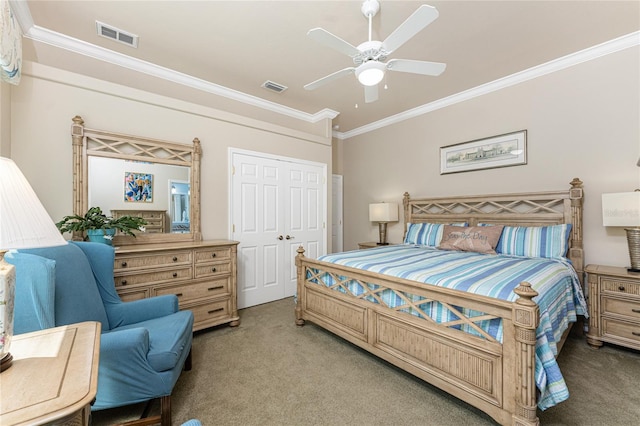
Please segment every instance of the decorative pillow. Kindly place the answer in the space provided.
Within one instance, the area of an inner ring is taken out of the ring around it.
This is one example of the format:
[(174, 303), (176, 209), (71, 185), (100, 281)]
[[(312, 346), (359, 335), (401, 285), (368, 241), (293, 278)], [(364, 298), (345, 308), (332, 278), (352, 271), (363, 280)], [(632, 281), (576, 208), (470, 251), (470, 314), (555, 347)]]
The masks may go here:
[(463, 228), (445, 225), (443, 231), (442, 241), (437, 248), (447, 250), (468, 251), (491, 254), (496, 254), (496, 246), (500, 238), (502, 232), (503, 226), (499, 225), (487, 227), (467, 227)]
[(501, 238), (496, 248), (497, 253), (520, 256), (550, 258), (560, 258), (565, 257), (569, 246), (569, 240), (572, 224), (563, 224), (540, 227), (520, 227), (504, 226)]
[[(409, 223), (405, 237), (404, 243), (409, 244), (414, 244), (425, 245), (431, 247), (435, 247), (441, 242), (444, 224), (426, 223)], [(467, 226), (466, 221), (461, 223), (454, 223), (450, 226)]]

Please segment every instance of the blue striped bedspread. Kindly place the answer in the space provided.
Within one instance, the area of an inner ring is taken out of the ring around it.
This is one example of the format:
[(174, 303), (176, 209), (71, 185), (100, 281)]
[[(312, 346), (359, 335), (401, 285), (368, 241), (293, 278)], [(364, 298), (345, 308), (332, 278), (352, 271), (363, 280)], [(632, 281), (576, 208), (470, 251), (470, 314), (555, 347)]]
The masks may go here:
[[(470, 252), (446, 251), (424, 246), (403, 244), (331, 254), (319, 257), (319, 260), (430, 284), (514, 302), (518, 296), (512, 291), (523, 281), (529, 282), (539, 295), (534, 298), (540, 309), (540, 322), (537, 332), (535, 376), (539, 392), (538, 407), (543, 410), (562, 402), (569, 397), (568, 389), (556, 361), (558, 341), (571, 322), (575, 322), (578, 314), (587, 316), (587, 307), (579, 280), (575, 271), (568, 260), (482, 254)], [(453, 321), (458, 317), (438, 303), (427, 302), (415, 304), (419, 309), (408, 307), (400, 310), (421, 317), (425, 314), (439, 322)], [(482, 329), (497, 340), (502, 343), (502, 321), (497, 319), (476, 322)], [(392, 290), (384, 290), (377, 295), (391, 308), (406, 305), (405, 301)], [(359, 296), (367, 292), (359, 282), (352, 280), (347, 285), (349, 292)], [(335, 283), (327, 273), (321, 274), (325, 285), (330, 286)], [(457, 327), (467, 332), (478, 335), (477, 331), (465, 325)], [(423, 299), (415, 295), (405, 295), (414, 303)], [(475, 316), (483, 313), (464, 310), (466, 316)], [(365, 296), (365, 300), (378, 303), (372, 296)], [(335, 287), (339, 291), (346, 292), (342, 287)]]

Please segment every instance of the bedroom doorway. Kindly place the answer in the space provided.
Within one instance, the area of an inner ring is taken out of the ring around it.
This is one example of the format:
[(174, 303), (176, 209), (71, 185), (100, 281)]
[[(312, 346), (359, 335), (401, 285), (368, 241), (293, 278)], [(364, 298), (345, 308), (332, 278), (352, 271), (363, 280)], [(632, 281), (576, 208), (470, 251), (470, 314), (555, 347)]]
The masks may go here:
[(230, 211), (231, 227), (230, 238), (239, 242), (238, 249), (238, 261), (237, 286), (238, 308), (244, 308), (292, 296), (296, 294), (296, 277), (295, 259), (297, 247), (304, 246), (305, 255), (313, 258), (326, 253), (326, 166), (322, 164), (248, 151), (230, 149), (230, 160), (232, 173), (230, 185)]

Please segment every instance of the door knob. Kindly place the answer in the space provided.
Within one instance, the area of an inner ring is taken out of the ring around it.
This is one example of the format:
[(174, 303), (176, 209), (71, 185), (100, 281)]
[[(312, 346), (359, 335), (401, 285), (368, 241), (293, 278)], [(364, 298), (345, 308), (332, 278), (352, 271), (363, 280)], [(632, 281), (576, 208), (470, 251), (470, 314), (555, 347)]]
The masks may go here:
[(276, 238), (279, 240), (283, 240), (283, 236), (281, 235), (280, 235)]
[(295, 238), (294, 237), (287, 235), (286, 238), (288, 240)]

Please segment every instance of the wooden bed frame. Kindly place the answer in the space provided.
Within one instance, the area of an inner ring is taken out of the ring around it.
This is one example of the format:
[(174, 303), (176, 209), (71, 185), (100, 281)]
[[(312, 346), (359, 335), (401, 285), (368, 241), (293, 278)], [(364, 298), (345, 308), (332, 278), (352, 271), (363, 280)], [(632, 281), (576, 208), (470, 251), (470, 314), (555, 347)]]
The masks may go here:
[[(537, 294), (525, 281), (513, 291), (520, 296), (514, 303), (439, 287), (305, 258), (302, 246), (296, 255), (297, 281), (296, 324), (302, 326), (307, 319), (354, 344), (480, 409), (503, 425), (537, 425), (537, 390), (534, 377), (536, 332), (539, 321), (539, 308), (532, 300)], [(432, 222), (437, 223), (468, 222), (470, 227), (481, 223), (527, 226), (540, 226), (571, 223), (572, 228), (568, 255), (579, 276), (583, 280), (582, 217), (583, 193), (581, 180), (574, 178), (568, 191), (479, 196), (411, 199), (408, 193), (404, 194), (404, 223)], [(404, 294), (413, 294), (442, 303), (447, 309), (454, 310), (459, 320), (441, 324), (398, 311), (415, 305)], [(505, 326), (502, 344), (481, 331), (481, 338), (450, 327), (462, 324), (474, 325), (472, 320), (459, 313), (455, 306), (470, 308), (487, 314), (473, 320), (501, 318)], [(405, 305), (394, 308), (387, 307), (377, 293), (387, 288), (404, 299)], [(356, 279), (365, 289), (365, 294), (355, 297), (346, 288), (345, 281)], [(329, 273), (334, 279), (335, 285), (328, 287), (312, 282), (322, 273)], [(368, 296), (378, 300), (378, 304), (363, 300)], [(346, 294), (335, 289), (343, 287)]]

